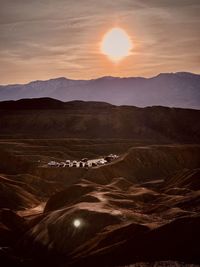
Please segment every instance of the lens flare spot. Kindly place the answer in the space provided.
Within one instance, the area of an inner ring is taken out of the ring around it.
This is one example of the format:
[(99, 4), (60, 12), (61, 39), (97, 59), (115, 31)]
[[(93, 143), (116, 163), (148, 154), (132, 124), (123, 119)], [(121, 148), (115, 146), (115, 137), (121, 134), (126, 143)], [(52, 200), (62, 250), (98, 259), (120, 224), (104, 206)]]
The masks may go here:
[(75, 219), (73, 222), (74, 227), (79, 228), (81, 225), (81, 221), (79, 219)]

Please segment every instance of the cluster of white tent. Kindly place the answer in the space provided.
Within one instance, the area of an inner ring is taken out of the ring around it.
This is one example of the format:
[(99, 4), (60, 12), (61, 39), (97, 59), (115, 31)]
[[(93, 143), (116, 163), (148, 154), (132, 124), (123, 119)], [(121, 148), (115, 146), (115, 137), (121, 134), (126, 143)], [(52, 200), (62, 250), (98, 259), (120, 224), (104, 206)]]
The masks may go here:
[(60, 162), (52, 161), (51, 160), (48, 164), (48, 167), (59, 167), (64, 168), (68, 167), (68, 168), (72, 167), (79, 168), (87, 168), (99, 166), (104, 165), (111, 162), (119, 157), (118, 155), (114, 154), (110, 154), (110, 155), (100, 158), (96, 159), (92, 159), (84, 158), (80, 160), (68, 160)]

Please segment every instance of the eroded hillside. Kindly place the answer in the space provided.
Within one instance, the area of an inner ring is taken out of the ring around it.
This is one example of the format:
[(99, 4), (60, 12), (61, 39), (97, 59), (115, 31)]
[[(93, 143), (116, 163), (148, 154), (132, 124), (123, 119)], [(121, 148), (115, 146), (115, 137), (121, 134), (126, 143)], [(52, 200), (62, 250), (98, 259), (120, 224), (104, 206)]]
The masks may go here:
[[(158, 107), (140, 109), (135, 107), (118, 107), (104, 103), (84, 102), (77, 101), (68, 103), (46, 99), (25, 100), (0, 104), (0, 254), (0, 262), (2, 266), (34, 267), (39, 266), (77, 267), (90, 266), (104, 267), (133, 266), (186, 266), (191, 264), (195, 267), (199, 265), (200, 213), (200, 126), (198, 122), (199, 111)], [(50, 167), (47, 162), (58, 161), (105, 158), (110, 153), (117, 154), (117, 159), (100, 166), (82, 167)]]

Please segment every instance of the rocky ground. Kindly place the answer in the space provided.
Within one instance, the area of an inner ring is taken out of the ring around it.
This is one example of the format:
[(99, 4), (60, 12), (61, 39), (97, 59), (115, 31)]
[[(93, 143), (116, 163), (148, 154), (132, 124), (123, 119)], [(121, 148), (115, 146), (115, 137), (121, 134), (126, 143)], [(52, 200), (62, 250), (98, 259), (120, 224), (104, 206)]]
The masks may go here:
[[(51, 176), (50, 171), (37, 168), (30, 174), (2, 174), (0, 180), (1, 199), (0, 226), (0, 260), (3, 266), (69, 266), (73, 267), (90, 266), (106, 267), (111, 266), (198, 266), (200, 262), (200, 248), (199, 244), (200, 232), (200, 187), (199, 150), (198, 146), (171, 146), (143, 147), (133, 148), (121, 156), (121, 160), (109, 165), (89, 170), (81, 170), (78, 180), (75, 173), (67, 174), (57, 168), (58, 173)], [(70, 174), (73, 178), (68, 181)]]
[[(144, 108), (111, 105), (106, 103), (75, 101), (65, 103), (48, 98), (1, 102), (0, 106), (0, 266), (29, 267), (41, 266), (58, 267), (78, 267), (171, 266), (198, 266), (200, 262), (200, 138), (199, 110), (182, 109), (157, 106)], [(120, 156), (117, 160), (105, 165), (92, 168), (44, 168), (45, 164), (51, 161), (61, 162), (65, 160), (97, 159), (112, 153)]]

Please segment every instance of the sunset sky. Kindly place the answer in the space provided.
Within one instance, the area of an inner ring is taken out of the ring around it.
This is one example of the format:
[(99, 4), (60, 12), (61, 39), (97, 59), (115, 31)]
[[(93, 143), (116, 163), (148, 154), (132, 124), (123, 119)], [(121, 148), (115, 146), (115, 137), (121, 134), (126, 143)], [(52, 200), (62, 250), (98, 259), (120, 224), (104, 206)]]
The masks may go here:
[[(108, 0), (104, 1), (94, 0), (0, 0), (0, 84), (17, 83), (23, 83), (40, 79), (44, 80), (62, 76), (74, 79), (88, 79), (103, 76), (143, 76), (148, 77), (156, 75), (161, 72), (187, 71), (200, 73), (200, 0)], [(114, 27), (119, 27), (125, 30), (132, 42), (133, 47), (129, 56), (117, 63), (113, 62), (101, 52), (100, 45), (104, 34)]]

